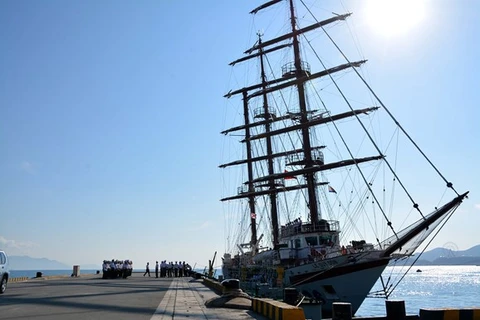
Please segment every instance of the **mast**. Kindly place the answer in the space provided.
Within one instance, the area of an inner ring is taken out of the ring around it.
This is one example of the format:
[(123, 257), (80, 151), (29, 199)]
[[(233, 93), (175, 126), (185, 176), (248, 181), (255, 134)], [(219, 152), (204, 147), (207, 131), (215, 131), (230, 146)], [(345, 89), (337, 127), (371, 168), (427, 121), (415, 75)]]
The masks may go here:
[[(268, 182), (268, 187), (271, 192), (269, 196), (270, 200), (272, 227), (273, 246), (278, 245), (279, 232), (278, 219), (277, 196), (277, 192), (272, 192), (277, 189), (275, 183), (275, 179), (271, 176), (275, 173), (274, 170), (273, 161), (274, 157), (272, 147), (272, 140), (271, 136), (267, 136), (266, 141), (267, 156), (268, 172), (271, 177)], [(259, 37), (259, 52), (261, 72), (261, 79), (262, 87), (264, 94), (262, 95), (263, 99), (263, 112), (260, 117), (264, 118), (265, 120), (273, 118), (274, 116), (269, 109), (267, 96), (266, 92), (267, 86), (267, 78), (265, 72), (264, 58), (263, 49), (261, 45), (262, 42), (260, 34)], [(269, 133), (271, 129), (271, 122), (265, 122), (265, 133)]]
[[(253, 178), (254, 180), (252, 161), (247, 162), (248, 186), (248, 193), (251, 195), (248, 197), (248, 201), (250, 212), (251, 235), (251, 239), (250, 243), (255, 253), (258, 249), (257, 243), (258, 241), (257, 236), (256, 219), (255, 200), (255, 196), (253, 195), (254, 189)], [(248, 103), (247, 92), (243, 92), (243, 105), (245, 129), (245, 137), (250, 137), (250, 129), (248, 125), (250, 123), (249, 118), (249, 112)], [(247, 160), (253, 159), (252, 158), (251, 142), (249, 140), (246, 145)]]
[[(317, 224), (319, 215), (319, 205), (317, 199), (316, 188), (326, 182), (317, 182), (316, 172), (340, 166), (350, 165), (350, 163), (339, 162), (325, 166), (322, 153), (318, 150), (325, 146), (311, 146), (309, 130), (312, 126), (370, 111), (375, 108), (356, 110), (347, 113), (325, 117), (311, 116), (318, 110), (307, 110), (304, 83), (325, 76), (347, 69), (361, 66), (365, 61), (352, 62), (311, 74), (307, 63), (301, 61), (298, 36), (328, 24), (347, 18), (351, 14), (339, 15), (334, 17), (297, 30), (295, 20), (294, 0), (290, 0), (291, 32), (273, 39), (263, 42), (260, 38), (252, 48), (243, 53), (248, 55), (229, 64), (234, 65), (255, 58), (259, 58), (261, 67), (261, 79), (259, 83), (235, 90), (231, 90), (224, 96), (228, 98), (242, 93), (244, 119), (243, 124), (223, 131), (223, 134), (243, 130), (246, 138), (240, 142), (245, 143), (246, 158), (221, 165), (221, 169), (233, 165), (247, 165), (248, 180), (238, 190), (237, 195), (224, 198), (220, 201), (240, 199), (247, 199), (250, 211), (251, 233), (250, 244), (254, 255), (258, 250), (258, 244), (255, 201), (258, 196), (267, 195), (269, 199), (272, 224), (272, 240), (274, 247), (279, 243), (278, 193), (303, 189), (307, 190), (308, 198), (307, 203), (310, 213), (310, 220), (312, 224)], [(268, 105), (268, 94), (289, 87), (297, 88), (300, 112), (289, 112), (285, 115), (276, 116), (270, 109)], [(265, 72), (265, 58), (268, 54), (289, 47), (294, 47), (294, 61), (282, 67), (282, 78), (267, 80)], [(303, 167), (299, 170), (292, 170), (292, 176), (301, 175), (305, 177), (305, 183), (292, 186), (286, 186), (278, 180), (287, 178), (280, 173), (275, 173), (274, 160), (281, 156), (289, 156), (286, 165)], [(289, 132), (298, 129), (301, 133), (302, 147), (275, 153), (273, 153), (273, 135)], [(263, 97), (263, 106), (254, 111), (255, 121), (250, 121), (249, 114), (249, 100), (255, 97)], [(265, 161), (268, 173), (266, 177), (254, 177), (253, 166), (256, 161)], [(253, 156), (253, 140), (265, 139), (266, 154)], [(297, 124), (274, 130), (273, 124), (283, 120), (294, 120)], [(254, 14), (261, 10), (283, 1), (284, 0), (272, 0), (253, 10)], [(252, 129), (259, 126), (264, 126), (264, 133), (252, 135)], [(289, 43), (279, 44), (290, 39)]]
[[(294, 57), (295, 75), (297, 79), (302, 78), (305, 74), (305, 73), (301, 59), (298, 35), (296, 31), (295, 12), (293, 0), (290, 0), (290, 18), (291, 22)], [(309, 201), (308, 205), (310, 213), (310, 222), (314, 225), (318, 223), (319, 212), (317, 200), (316, 187), (316, 177), (315, 172), (309, 172), (304, 175), (307, 183), (308, 197)], [(311, 167), (313, 166), (310, 137), (310, 131), (308, 126), (304, 125), (301, 130), (305, 161), (305, 168)], [(303, 82), (299, 82), (295, 85), (297, 85), (300, 113), (300, 123), (305, 125), (309, 121), (308, 116), (305, 95), (305, 90)]]

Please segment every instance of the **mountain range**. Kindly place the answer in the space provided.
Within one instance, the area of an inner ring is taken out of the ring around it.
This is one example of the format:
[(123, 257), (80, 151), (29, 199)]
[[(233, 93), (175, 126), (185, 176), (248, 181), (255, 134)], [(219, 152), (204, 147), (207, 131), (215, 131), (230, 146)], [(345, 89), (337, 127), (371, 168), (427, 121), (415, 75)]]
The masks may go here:
[[(74, 265), (69, 265), (55, 260), (51, 260), (46, 258), (34, 258), (27, 256), (9, 256), (9, 265), (11, 270), (66, 270), (72, 269)], [(80, 265), (81, 269), (96, 269), (101, 270), (100, 265), (87, 264), (83, 265)]]
[[(427, 251), (420, 255), (419, 259), (414, 265), (480, 265), (480, 245), (477, 245), (467, 250), (454, 250), (446, 248), (437, 248)], [(418, 254), (413, 255), (415, 256), (408, 258), (411, 259), (416, 259)]]

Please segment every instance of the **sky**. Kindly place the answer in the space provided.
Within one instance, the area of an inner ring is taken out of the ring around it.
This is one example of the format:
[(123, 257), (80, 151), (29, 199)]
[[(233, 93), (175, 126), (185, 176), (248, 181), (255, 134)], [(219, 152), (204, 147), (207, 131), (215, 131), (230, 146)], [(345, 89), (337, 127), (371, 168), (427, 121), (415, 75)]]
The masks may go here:
[[(216, 266), (225, 249), (224, 216), (219, 198), (223, 195), (220, 170), (225, 101), (223, 95), (232, 88), (230, 63), (253, 43), (248, 33), (252, 26), (252, 18), (248, 13), (262, 1), (151, 1), (147, 0), (23, 1), (3, 0), (0, 5), (0, 248), (10, 254), (52, 259), (68, 264), (99, 264), (105, 259), (130, 259), (139, 266), (156, 260), (185, 261), (203, 268), (217, 251)], [(479, 244), (480, 206), (479, 168), (480, 70), (479, 66), (480, 2), (472, 0), (450, 1), (390, 1), (394, 6), (386, 7), (378, 1), (310, 2), (313, 10), (323, 14), (329, 7), (341, 3), (346, 10), (354, 13), (347, 26), (354, 29), (358, 43), (368, 62), (368, 72), (371, 85), (384, 101), (398, 111), (400, 121), (410, 130), (417, 141), (460, 191), (471, 191), (469, 197), (434, 241), (432, 247), (451, 246), (463, 250)]]

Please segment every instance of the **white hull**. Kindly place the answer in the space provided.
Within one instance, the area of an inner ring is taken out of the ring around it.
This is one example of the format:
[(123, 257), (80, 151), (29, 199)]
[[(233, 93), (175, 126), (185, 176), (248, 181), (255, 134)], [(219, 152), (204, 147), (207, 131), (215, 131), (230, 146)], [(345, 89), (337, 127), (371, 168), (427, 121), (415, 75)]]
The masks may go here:
[[(380, 251), (375, 250), (370, 252), (342, 255), (328, 259), (320, 260), (289, 268), (285, 268), (284, 277), (282, 284), (278, 283), (276, 290), (271, 290), (272, 298), (282, 298), (282, 293), (280, 289), (288, 287), (294, 288), (300, 293), (308, 298), (322, 303), (322, 311), (324, 315), (330, 316), (333, 302), (347, 302), (351, 303), (353, 312), (356, 312), (378, 279), (390, 260), (389, 258), (379, 258)], [(225, 278), (240, 278), (240, 280), (250, 282), (250, 289), (253, 289), (252, 285), (255, 286), (254, 279), (242, 280), (241, 271), (239, 274), (239, 269), (232, 269), (224, 266), (223, 270)], [(258, 273), (258, 269), (263, 267), (256, 265), (252, 265), (242, 268), (245, 276), (245, 270), (254, 269)], [(258, 279), (257, 283), (266, 282), (270, 285), (274, 284), (270, 279)], [(271, 271), (275, 267), (270, 267)]]
[(343, 267), (337, 267), (325, 272), (331, 274), (325, 274), (323, 278), (321, 273), (315, 278), (315, 272), (308, 273), (300, 283), (294, 286), (299, 292), (306, 296), (322, 303), (322, 314), (325, 316), (331, 316), (332, 306), (332, 302), (347, 302), (351, 303), (353, 314), (357, 311), (370, 291), (377, 281), (386, 267), (389, 259), (384, 259), (367, 262), (361, 262), (353, 264), (349, 264)]

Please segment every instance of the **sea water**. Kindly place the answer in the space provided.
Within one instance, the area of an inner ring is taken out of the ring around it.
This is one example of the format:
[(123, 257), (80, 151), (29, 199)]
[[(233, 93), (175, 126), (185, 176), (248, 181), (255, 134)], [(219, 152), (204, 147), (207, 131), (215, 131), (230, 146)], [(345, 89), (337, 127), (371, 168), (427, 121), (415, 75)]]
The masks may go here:
[[(408, 272), (390, 296), (388, 300), (404, 300), (407, 314), (418, 314), (420, 308), (454, 308), (475, 307), (480, 308), (480, 266), (415, 266)], [(357, 312), (356, 316), (381, 316), (386, 314), (385, 305), (385, 299), (377, 298), (367, 298)], [(395, 272), (395, 268), (387, 267), (383, 274), (384, 283), (386, 283), (389, 277), (396, 280), (406, 272)], [(380, 290), (383, 288), (379, 280), (372, 291)]]
[[(70, 276), (73, 272), (73, 267), (72, 269), (56, 270), (40, 270), (42, 269), (34, 270), (11, 270), (10, 273), (10, 278), (25, 277), (32, 278), (36, 276), (37, 272), (41, 272), (43, 277), (44, 276)], [(98, 269), (92, 270), (94, 269), (86, 269), (84, 270), (80, 269), (80, 275), (83, 274), (95, 274)]]

